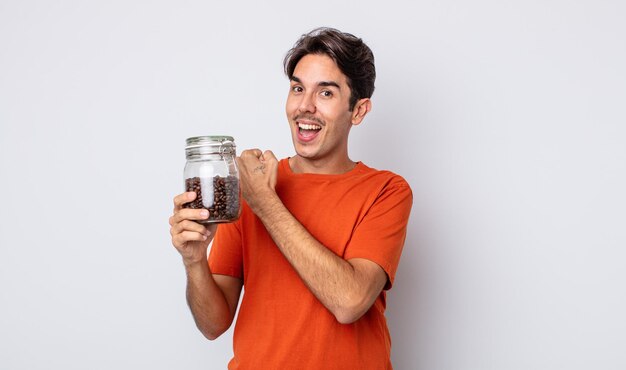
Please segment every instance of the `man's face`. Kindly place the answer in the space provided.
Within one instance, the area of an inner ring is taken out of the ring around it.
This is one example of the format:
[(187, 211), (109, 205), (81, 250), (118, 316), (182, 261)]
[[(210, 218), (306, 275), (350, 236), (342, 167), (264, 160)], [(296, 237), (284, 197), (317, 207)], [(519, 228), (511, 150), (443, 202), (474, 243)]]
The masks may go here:
[(308, 54), (301, 59), (296, 66), (290, 84), (290, 90), (286, 104), (286, 113), (290, 125), (294, 147), (298, 155), (304, 158), (312, 160), (339, 160), (347, 159), (347, 142), (349, 131), (353, 123), (353, 115), (349, 108), (350, 92), (346, 77), (331, 58), (322, 54)]

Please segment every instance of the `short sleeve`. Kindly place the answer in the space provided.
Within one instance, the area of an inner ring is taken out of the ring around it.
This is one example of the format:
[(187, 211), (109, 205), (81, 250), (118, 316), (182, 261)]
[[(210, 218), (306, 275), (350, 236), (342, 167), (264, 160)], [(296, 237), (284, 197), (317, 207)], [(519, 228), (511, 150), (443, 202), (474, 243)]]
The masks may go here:
[(219, 225), (210, 250), (208, 260), (210, 270), (214, 274), (226, 275), (238, 278), (243, 279), (243, 262), (242, 239), (238, 221), (234, 223), (227, 223)]
[(406, 237), (407, 226), (413, 200), (411, 189), (404, 179), (398, 176), (384, 187), (361, 221), (356, 227), (352, 237), (346, 249), (344, 259), (361, 258), (370, 260), (381, 266), (388, 276), (388, 280), (384, 288), (386, 290), (391, 289)]

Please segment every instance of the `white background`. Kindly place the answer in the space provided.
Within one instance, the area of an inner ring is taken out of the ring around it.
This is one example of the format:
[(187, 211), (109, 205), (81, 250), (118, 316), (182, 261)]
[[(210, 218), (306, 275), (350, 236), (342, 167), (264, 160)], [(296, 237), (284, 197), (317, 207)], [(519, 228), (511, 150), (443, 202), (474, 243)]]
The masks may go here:
[(315, 2), (101, 1), (0, 1), (0, 369), (223, 369), (231, 355), (232, 331), (210, 343), (196, 330), (184, 299), (185, 277), (180, 258), (170, 243), (168, 219), (173, 196), (181, 191), (185, 137), (224, 133), (236, 137), (239, 148), (260, 147), (285, 158), (293, 153), (283, 107), (289, 84), (282, 72), (282, 57), (301, 34), (324, 24), (361, 36), (375, 52), (378, 76), (372, 114), (351, 133), (351, 158), (404, 175), (415, 191), (408, 238), (387, 313), (393, 340), (392, 357), (396, 369), (452, 370), (489, 369), (626, 369), (626, 144), (626, 7), (622, 1), (319, 1)]

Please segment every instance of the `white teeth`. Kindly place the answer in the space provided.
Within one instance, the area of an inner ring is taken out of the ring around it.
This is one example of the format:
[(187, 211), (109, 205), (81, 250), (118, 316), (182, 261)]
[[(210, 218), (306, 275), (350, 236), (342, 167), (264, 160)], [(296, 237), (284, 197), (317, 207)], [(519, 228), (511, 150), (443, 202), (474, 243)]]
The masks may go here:
[(320, 130), (321, 128), (320, 126), (308, 124), (298, 123), (299, 128), (305, 130)]

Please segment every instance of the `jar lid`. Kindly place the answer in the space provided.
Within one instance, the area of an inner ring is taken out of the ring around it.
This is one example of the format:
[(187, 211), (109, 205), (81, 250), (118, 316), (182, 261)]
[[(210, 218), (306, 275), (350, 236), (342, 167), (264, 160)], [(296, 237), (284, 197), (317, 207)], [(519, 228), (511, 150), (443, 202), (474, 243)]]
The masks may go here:
[(201, 150), (202, 153), (228, 154), (234, 152), (236, 146), (234, 142), (234, 138), (231, 136), (197, 136), (186, 139), (186, 151), (192, 151)]
[(194, 137), (186, 138), (186, 148), (204, 146), (214, 146), (212, 145), (218, 146), (222, 145), (226, 143), (232, 143), (234, 147), (234, 138), (231, 136), (198, 136)]

